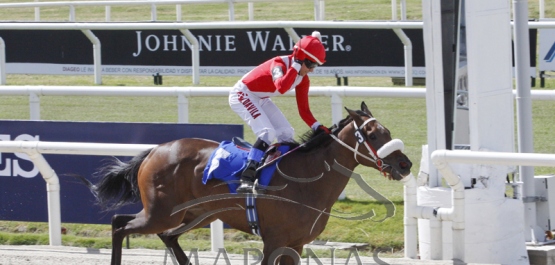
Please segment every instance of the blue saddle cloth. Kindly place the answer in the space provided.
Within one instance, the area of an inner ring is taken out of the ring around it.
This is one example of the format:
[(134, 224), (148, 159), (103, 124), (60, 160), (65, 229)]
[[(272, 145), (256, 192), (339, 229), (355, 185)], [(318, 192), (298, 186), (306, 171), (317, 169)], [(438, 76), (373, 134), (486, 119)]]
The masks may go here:
[[(240, 176), (247, 163), (247, 157), (249, 150), (238, 147), (233, 143), (229, 141), (223, 141), (210, 156), (209, 161), (204, 170), (202, 181), (205, 185), (209, 179), (217, 179), (227, 183), (230, 191), (230, 193), (236, 193), (236, 190), (239, 185)], [(275, 171), (277, 164), (281, 159), (280, 157), (271, 165), (263, 169), (259, 174), (259, 184), (266, 186), (270, 183), (272, 176)], [(286, 145), (278, 146), (278, 150), (283, 154), (289, 150), (289, 146)]]

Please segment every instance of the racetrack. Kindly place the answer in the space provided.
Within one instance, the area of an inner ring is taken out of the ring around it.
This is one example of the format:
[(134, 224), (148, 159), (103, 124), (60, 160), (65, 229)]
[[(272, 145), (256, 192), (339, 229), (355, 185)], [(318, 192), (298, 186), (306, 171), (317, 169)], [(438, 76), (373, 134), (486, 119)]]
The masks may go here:
[[(77, 247), (55, 246), (26, 246), (0, 245), (0, 265), (76, 265), (105, 265), (110, 264), (111, 249), (92, 249)], [(161, 250), (139, 249), (123, 249), (122, 265), (134, 265), (173, 264), (168, 254), (165, 264), (165, 251)], [(236, 254), (227, 254), (227, 261), (223, 256), (213, 252), (198, 252), (198, 264), (193, 260), (193, 265), (213, 265), (222, 264), (230, 265), (257, 264), (256, 259), (249, 256), (249, 261), (245, 263), (244, 256)], [(461, 263), (449, 261), (428, 261), (401, 259), (386, 259), (376, 260), (371, 257), (360, 257), (360, 263), (353, 255), (347, 264), (364, 264), (372, 265), (376, 264), (383, 265), (387, 264), (410, 265), (443, 265), (460, 264), (471, 265), (476, 263)], [(347, 259), (335, 259), (334, 264), (346, 264)], [(322, 264), (331, 264), (331, 259), (321, 259)], [(301, 264), (307, 264), (306, 258), (301, 260)], [(309, 264), (317, 264), (316, 260), (311, 260)]]

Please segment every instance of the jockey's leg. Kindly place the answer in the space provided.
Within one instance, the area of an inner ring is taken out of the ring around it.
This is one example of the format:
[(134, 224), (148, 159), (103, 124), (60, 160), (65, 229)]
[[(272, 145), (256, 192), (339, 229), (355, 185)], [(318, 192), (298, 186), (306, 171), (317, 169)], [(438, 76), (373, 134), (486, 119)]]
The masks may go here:
[(269, 145), (265, 141), (261, 139), (257, 139), (257, 140), (250, 151), (247, 157), (248, 160), (247, 165), (241, 175), (241, 185), (237, 189), (237, 193), (251, 193), (253, 189), (253, 184), (256, 179), (256, 170), (260, 164), (261, 159)]
[(295, 132), (294, 129), (285, 116), (281, 111), (272, 101), (268, 99), (261, 104), (261, 107), (268, 117), (268, 119), (271, 123), (272, 127), (273, 127), (275, 132), (274, 136), (277, 140), (278, 143), (290, 142), (294, 142), (294, 136)]

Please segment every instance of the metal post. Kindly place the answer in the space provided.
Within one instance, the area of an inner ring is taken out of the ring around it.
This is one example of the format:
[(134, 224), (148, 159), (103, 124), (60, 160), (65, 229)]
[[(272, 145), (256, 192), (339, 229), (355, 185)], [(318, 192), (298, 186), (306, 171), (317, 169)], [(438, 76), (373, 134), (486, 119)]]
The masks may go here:
[(182, 21), (182, 6), (181, 4), (177, 4), (176, 7), (176, 21)]
[(249, 21), (253, 21), (254, 19), (254, 4), (253, 2), (249, 2), (248, 5), (248, 11)]
[(406, 0), (401, 0), (401, 19), (402, 21), (406, 21), (407, 20), (406, 13), (407, 8), (406, 5)]
[(60, 189), (59, 178), (55, 172), (44, 158), (42, 154), (38, 153), (35, 146), (22, 146), (33, 162), (36, 165), (47, 184), (48, 219), (49, 227), (49, 237), (51, 246), (61, 246), (61, 218), (60, 195)]
[[(528, 7), (527, 0), (513, 0), (514, 20), (514, 25), (513, 29), (514, 33), (515, 68), (517, 116), (518, 148), (518, 153), (533, 153), (533, 135), (532, 112), (530, 84), (528, 81), (529, 75), (528, 71), (530, 59), (529, 50)], [(544, 233), (537, 227), (536, 218), (536, 209), (534, 175), (534, 167), (520, 166), (519, 173), (520, 178), (523, 183), (523, 200), (525, 207), (525, 231), (532, 229), (536, 238), (543, 239)], [(531, 240), (531, 233), (525, 233), (528, 242)]]
[(29, 94), (30, 117), (30, 120), (34, 120), (36, 121), (40, 120), (40, 98), (37, 94), (37, 93), (31, 91)]
[(545, 17), (545, 1), (543, 0), (539, 0), (539, 17), (540, 19), (544, 19)]
[(319, 3), (320, 19), (321, 21), (325, 20), (325, 1), (323, 0), (321, 0)]
[(0, 38), (0, 85), (5, 85), (6, 83), (6, 69), (5, 50), (5, 43), (1, 37)]
[(405, 86), (413, 86), (413, 77), (412, 68), (413, 64), (412, 57), (412, 42), (404, 32), (402, 29), (393, 29), (393, 30), (402, 42), (404, 44), (404, 48), (405, 70)]
[[(338, 94), (334, 93), (331, 96), (331, 104), (332, 118), (332, 122), (333, 124), (337, 124), (341, 121), (342, 117), (342, 113), (343, 107), (342, 99)], [(344, 189), (339, 196), (337, 200), (344, 200), (346, 197), (346, 193)]]
[(392, 14), (392, 20), (394, 21), (398, 20), (397, 11), (397, 4), (396, 0), (391, 0)]
[(157, 15), (156, 6), (153, 2), (153, 4), (151, 4), (151, 20), (153, 21), (157, 21)]
[(342, 98), (337, 94), (335, 93), (331, 95), (331, 99), (332, 119), (332, 123), (334, 124), (338, 124), (341, 120), (343, 116), (342, 113), (343, 107)]
[(69, 20), (70, 22), (74, 22), (75, 20), (75, 7), (74, 5), (70, 5), (69, 8), (70, 13), (69, 14)]
[(179, 93), (178, 96), (178, 123), (187, 123), (189, 122), (188, 117), (189, 117), (188, 112), (189, 102), (189, 98), (183, 93)]
[(111, 6), (105, 6), (105, 20), (106, 22), (110, 22), (111, 20)]
[(82, 31), (87, 37), (91, 42), (93, 44), (93, 48), (94, 70), (94, 80), (95, 84), (100, 85), (102, 84), (102, 71), (101, 50), (101, 44), (99, 39), (93, 34), (91, 30), (82, 30)]
[(322, 20), (320, 16), (320, 6), (319, 8), (320, 1), (318, 0), (314, 0), (314, 20), (316, 21), (320, 21)]
[(293, 28), (284, 28), (284, 29), (295, 43), (299, 41), (301, 39), (300, 37)]
[[(34, 8), (35, 16), (35, 21), (40, 21), (40, 7), (36, 7)], [(35, 2), (37, 2), (40, 0), (35, 0)]]
[(210, 224), (211, 232), (211, 249), (213, 252), (217, 252), (224, 247), (223, 223), (222, 221), (218, 219)]
[(233, 21), (235, 20), (234, 17), (234, 6), (233, 1), (229, 1), (228, 3), (229, 11), (229, 21)]
[(199, 83), (199, 73), (200, 63), (199, 59), (200, 55), (200, 46), (198, 41), (192, 33), (187, 29), (184, 29), (180, 30), (191, 44), (192, 62), (192, 81), (194, 85), (198, 85)]

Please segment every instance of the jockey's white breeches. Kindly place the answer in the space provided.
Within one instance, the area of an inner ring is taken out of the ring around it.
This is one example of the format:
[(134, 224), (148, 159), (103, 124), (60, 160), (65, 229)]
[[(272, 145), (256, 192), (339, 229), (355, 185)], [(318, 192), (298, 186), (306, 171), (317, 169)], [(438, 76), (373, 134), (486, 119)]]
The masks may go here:
[(230, 92), (229, 99), (229, 103), (232, 110), (238, 114), (240, 118), (244, 120), (251, 128), (257, 137), (270, 145), (277, 139), (278, 142), (294, 141), (294, 129), (278, 107), (273, 103), (269, 97), (261, 98), (250, 91), (247, 86), (239, 80)]

